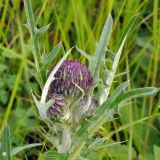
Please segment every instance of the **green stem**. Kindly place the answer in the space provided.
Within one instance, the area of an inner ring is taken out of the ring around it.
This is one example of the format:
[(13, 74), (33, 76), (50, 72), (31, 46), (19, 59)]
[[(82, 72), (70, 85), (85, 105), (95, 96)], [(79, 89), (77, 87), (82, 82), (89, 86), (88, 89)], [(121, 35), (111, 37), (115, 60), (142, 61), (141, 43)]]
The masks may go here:
[(31, 38), (31, 47), (32, 53), (34, 57), (35, 62), (38, 75), (39, 75), (40, 81), (43, 86), (44, 82), (40, 69), (41, 63), (41, 59), (40, 50), (39, 41), (38, 34), (36, 30), (34, 18), (33, 12), (31, 4), (31, 1), (29, 0), (24, 0), (25, 9), (27, 18), (27, 26), (30, 32)]
[[(104, 124), (107, 120), (109, 117), (110, 119), (109, 115), (106, 115), (106, 113), (103, 113), (101, 117), (98, 118), (94, 125), (91, 125), (87, 130), (88, 134), (88, 138), (91, 138), (94, 134), (97, 130), (98, 132), (99, 127)], [(84, 145), (88, 142), (85, 142), (85, 140), (83, 141), (77, 145), (77, 146), (71, 154), (71, 155), (68, 160), (77, 160), (77, 158), (80, 154), (81, 150), (86, 146)]]
[(67, 153), (67, 152), (69, 149), (71, 145), (71, 134), (70, 127), (66, 125), (65, 125), (62, 132), (61, 144), (58, 146), (58, 153)]

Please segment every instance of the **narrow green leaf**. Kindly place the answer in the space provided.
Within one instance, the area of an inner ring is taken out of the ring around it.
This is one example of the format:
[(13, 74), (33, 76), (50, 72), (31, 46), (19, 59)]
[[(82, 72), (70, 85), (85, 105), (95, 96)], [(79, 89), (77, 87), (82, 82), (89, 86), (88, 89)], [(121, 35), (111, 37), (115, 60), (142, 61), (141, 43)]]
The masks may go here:
[(111, 142), (113, 143), (109, 142), (107, 142), (100, 144), (96, 144), (98, 145), (91, 146), (91, 149), (96, 150), (109, 147), (112, 146), (123, 143), (124, 141), (120, 142)]
[(101, 145), (108, 139), (110, 138), (108, 137), (104, 137), (100, 138), (96, 138), (92, 141), (94, 142), (90, 142), (92, 143), (87, 147), (90, 148), (95, 148), (93, 147)]
[(42, 156), (43, 158), (43, 160), (67, 160), (68, 156), (69, 155), (65, 154), (61, 153), (61, 154), (53, 151), (49, 151), (47, 152)]
[(45, 59), (43, 61), (42, 68), (48, 65), (49, 67), (50, 65), (53, 61), (54, 59), (57, 55), (60, 50), (61, 46), (61, 43), (60, 43), (56, 45), (51, 51), (48, 55), (46, 55)]
[(91, 59), (91, 56), (84, 51), (79, 48), (76, 46), (76, 49), (85, 57), (89, 60)]
[(125, 92), (117, 97), (116, 101), (114, 101), (113, 106), (116, 106), (121, 104), (127, 101), (128, 100), (135, 98), (146, 96), (152, 96), (156, 95), (159, 90), (158, 88), (152, 87), (146, 87), (144, 88), (139, 88), (130, 90)]
[(39, 81), (38, 73), (37, 73), (35, 68), (27, 68), (27, 69), (30, 73), (36, 80), (40, 85), (40, 79)]
[(160, 156), (160, 147), (159, 147), (155, 145), (154, 145), (153, 149), (154, 147), (154, 160), (159, 160)]
[(35, 144), (30, 144), (23, 146), (17, 147), (11, 150), (11, 155), (13, 156), (22, 151), (28, 149), (39, 146), (43, 145), (39, 143), (33, 143)]
[(41, 60), (42, 66), (43, 64), (46, 60), (47, 59), (47, 55), (45, 51), (44, 51), (41, 56)]
[(36, 32), (40, 35), (44, 33), (46, 31), (47, 31), (50, 26), (50, 24), (49, 24), (45, 26), (40, 28), (41, 29), (36, 29)]
[(35, 103), (38, 110), (40, 109), (40, 101), (38, 100), (37, 99), (33, 92), (32, 93), (32, 97)]
[(123, 41), (119, 49), (118, 50), (118, 51), (115, 56), (114, 59), (111, 70), (108, 72), (108, 77), (107, 77), (105, 82), (107, 86), (104, 90), (104, 98), (102, 103), (106, 100), (109, 94), (110, 89), (112, 85), (116, 72), (120, 58), (122, 51), (126, 38), (126, 36), (123, 40)]
[(46, 139), (55, 147), (57, 148), (59, 144), (60, 143), (58, 138), (56, 137), (52, 137), (54, 136), (46, 132), (44, 134), (41, 130), (40, 132), (44, 137)]
[(80, 137), (84, 134), (85, 134), (88, 128), (95, 128), (95, 127), (97, 124), (96, 120), (101, 117), (101, 115), (106, 111), (104, 110), (109, 110), (111, 107), (111, 105), (116, 98), (128, 87), (129, 83), (129, 81), (127, 81), (119, 85), (107, 100), (101, 105), (94, 110), (93, 115), (91, 118), (84, 123), (78, 132), (78, 136), (80, 136)]
[(126, 37), (131, 30), (135, 23), (137, 19), (139, 14), (136, 14), (136, 15), (132, 17), (132, 18), (127, 25), (124, 30), (121, 37), (119, 42), (118, 45), (119, 47), (122, 42), (124, 38), (125, 37)]
[(0, 153), (0, 158), (3, 160), (11, 160), (12, 159), (11, 156), (11, 148), (10, 135), (10, 131), (8, 126), (7, 124), (4, 128), (3, 132), (2, 141), (2, 147)]
[(136, 98), (146, 96), (152, 96), (156, 94), (156, 93), (160, 90), (154, 87), (150, 87), (134, 89), (124, 92), (122, 92), (124, 91), (119, 89), (124, 86), (120, 85), (121, 86), (117, 88), (111, 96), (111, 97), (108, 98), (106, 102), (104, 102), (101, 106), (96, 109), (94, 113), (94, 117), (91, 118), (92, 123), (90, 123), (90, 125), (88, 129), (89, 133), (92, 131), (92, 132), (98, 128), (98, 124), (100, 126), (107, 121), (104, 119), (106, 119), (113, 115), (114, 113), (118, 113), (119, 109), (120, 104), (121, 105), (128, 100), (133, 99), (131, 98)]
[(43, 78), (44, 76), (46, 80), (46, 72), (47, 68), (49, 68), (53, 62), (53, 61), (59, 52), (60, 50), (61, 44), (60, 43), (58, 44), (53, 48), (49, 54), (45, 56), (42, 62), (41, 73), (43, 74)]
[(99, 77), (99, 71), (101, 66), (104, 62), (105, 57), (106, 49), (108, 45), (109, 39), (111, 34), (113, 21), (111, 16), (110, 14), (106, 21), (102, 32), (100, 38), (100, 39), (96, 47), (96, 49), (93, 55), (90, 60), (89, 65), (89, 69), (91, 70), (93, 77), (94, 85), (97, 85)]
[(115, 57), (115, 53), (113, 51), (109, 50), (107, 50), (107, 53), (109, 57), (110, 57), (113, 61)]
[(129, 84), (129, 81), (126, 81), (124, 82), (118, 86), (107, 100), (100, 106), (96, 109), (95, 108), (94, 117), (98, 117), (97, 118), (107, 109), (110, 109), (111, 107), (111, 105), (117, 98), (119, 96), (125, 91)]

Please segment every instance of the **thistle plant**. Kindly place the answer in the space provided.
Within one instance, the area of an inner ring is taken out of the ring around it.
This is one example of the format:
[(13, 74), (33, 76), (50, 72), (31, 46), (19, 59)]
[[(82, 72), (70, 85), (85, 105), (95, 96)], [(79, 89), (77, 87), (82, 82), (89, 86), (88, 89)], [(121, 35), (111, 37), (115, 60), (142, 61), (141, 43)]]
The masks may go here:
[[(53, 64), (53, 61), (58, 53), (63, 51), (63, 47), (61, 43), (57, 44), (50, 53), (40, 53), (39, 36), (49, 28), (49, 24), (39, 29), (35, 25), (34, 18), (30, 0), (24, 0), (27, 19), (27, 23), (26, 25), (30, 32), (31, 36), (30, 44), (28, 46), (33, 54), (36, 66), (34, 73), (41, 89), (41, 93), (39, 93), (39, 100), (33, 90), (32, 95), (38, 110), (39, 119), (43, 121), (49, 129), (40, 131), (47, 140), (54, 146), (48, 149), (50, 150), (43, 154), (41, 158), (47, 160), (47, 157), (53, 157), (59, 159), (66, 159), (70, 160), (87, 159), (87, 152), (93, 152), (93, 147), (102, 146), (107, 143), (103, 138), (98, 140), (93, 138), (96, 132), (98, 132), (100, 126), (114, 119), (114, 113), (119, 114), (119, 108), (123, 106), (125, 102), (131, 99), (143, 96), (151, 96), (157, 93), (158, 89), (154, 87), (149, 87), (126, 90), (129, 85), (129, 81), (126, 81), (120, 84), (115, 90), (111, 92), (111, 87), (113, 84), (120, 57), (128, 34), (135, 22), (138, 15), (134, 16), (128, 24), (125, 30), (119, 43), (119, 48), (116, 53), (114, 53), (108, 49), (109, 40), (111, 35), (113, 22), (111, 15), (109, 15), (105, 23), (94, 53), (93, 54), (89, 54), (77, 47), (76, 48), (88, 61), (88, 66), (77, 60), (71, 60), (68, 58), (73, 48), (69, 49), (57, 63)], [(112, 61), (112, 65), (110, 69), (107, 69), (106, 58), (106, 54)]]

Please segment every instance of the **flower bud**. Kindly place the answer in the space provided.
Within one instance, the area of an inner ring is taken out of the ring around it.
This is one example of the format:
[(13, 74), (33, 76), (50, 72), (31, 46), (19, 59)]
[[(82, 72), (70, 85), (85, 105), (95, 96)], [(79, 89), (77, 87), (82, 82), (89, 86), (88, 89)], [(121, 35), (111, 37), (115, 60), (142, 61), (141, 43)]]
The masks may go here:
[(50, 92), (47, 98), (49, 100), (53, 100), (53, 104), (52, 105), (49, 109), (47, 113), (49, 118), (55, 118), (63, 114), (67, 108), (67, 101), (64, 96), (53, 92), (51, 94)]

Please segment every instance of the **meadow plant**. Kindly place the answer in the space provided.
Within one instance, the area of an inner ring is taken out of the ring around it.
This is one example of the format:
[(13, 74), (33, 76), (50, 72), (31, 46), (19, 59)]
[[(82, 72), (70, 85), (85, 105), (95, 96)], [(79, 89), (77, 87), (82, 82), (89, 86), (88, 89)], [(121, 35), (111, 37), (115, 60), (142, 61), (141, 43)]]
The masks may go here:
[[(60, 50), (64, 50), (62, 44), (58, 44), (49, 54), (41, 55), (40, 53), (39, 36), (48, 29), (49, 25), (39, 29), (38, 30), (34, 24), (34, 20), (30, 0), (24, 0), (27, 17), (27, 26), (30, 32), (31, 36), (30, 48), (34, 56), (37, 70), (36, 70), (42, 91), (39, 101), (33, 92), (32, 95), (39, 112), (40, 119), (49, 127), (50, 131), (43, 130), (42, 133), (47, 140), (52, 144), (54, 149), (48, 151), (41, 157), (59, 157), (70, 160), (85, 159), (87, 155), (86, 148), (88, 149), (88, 152), (92, 152), (91, 146), (103, 146), (106, 142), (103, 138), (98, 140), (92, 138), (94, 135), (103, 124), (114, 119), (114, 114), (119, 114), (119, 108), (123, 106), (124, 102), (137, 97), (155, 95), (159, 89), (152, 87), (140, 88), (127, 90), (130, 81), (122, 82), (111, 94), (110, 89), (114, 80), (119, 61), (127, 35), (133, 26), (138, 15), (135, 15), (128, 24), (122, 36), (118, 50), (115, 54), (107, 48), (112, 30), (113, 21), (111, 15), (109, 15), (105, 23), (94, 53), (93, 54), (89, 54), (77, 47), (76, 48), (88, 61), (88, 67), (78, 60), (71, 60), (67, 58), (71, 52), (73, 48), (67, 51), (57, 64), (53, 64), (54, 59)], [(106, 68), (105, 58), (107, 54), (111, 56), (107, 57), (112, 60), (112, 65), (110, 69)], [(59, 49), (56, 49), (58, 45)]]
[[(113, 83), (118, 65), (127, 35), (133, 26), (136, 20), (138, 15), (135, 15), (128, 24), (124, 32), (123, 32), (119, 47), (116, 53), (114, 53), (108, 49), (109, 40), (111, 35), (113, 22), (111, 14), (109, 15), (105, 23), (94, 53), (90, 55), (76, 46), (70, 49), (65, 53), (62, 43), (57, 44), (50, 53), (46, 54), (46, 53), (41, 54), (41, 48), (39, 42), (39, 36), (49, 28), (49, 25), (38, 29), (35, 25), (33, 13), (30, 0), (24, 0), (25, 7), (27, 18), (27, 22), (26, 26), (30, 32), (31, 38), (28, 47), (32, 52), (36, 66), (36, 70), (33, 72), (41, 89), (41, 94), (32, 92), (33, 98), (38, 110), (38, 118), (45, 123), (48, 129), (44, 128), (40, 131), (46, 140), (52, 144), (52, 147), (47, 149), (47, 151), (40, 157), (45, 160), (51, 159), (86, 160), (87, 158), (87, 154), (95, 151), (96, 147), (105, 147), (108, 143), (107, 139), (110, 137), (96, 138), (92, 138), (101, 126), (114, 119), (114, 114), (119, 114), (120, 107), (123, 107), (125, 102), (134, 98), (145, 96), (151, 96), (157, 93), (158, 89), (154, 87), (149, 87), (126, 90), (129, 85), (129, 81), (126, 81), (121, 84), (111, 92), (111, 88)], [(78, 59), (72, 59), (68, 58), (74, 48), (87, 59), (88, 65), (84, 64)], [(60, 51), (65, 55), (54, 65), (53, 62)], [(112, 62), (112, 66), (109, 68), (106, 62), (106, 57)]]

